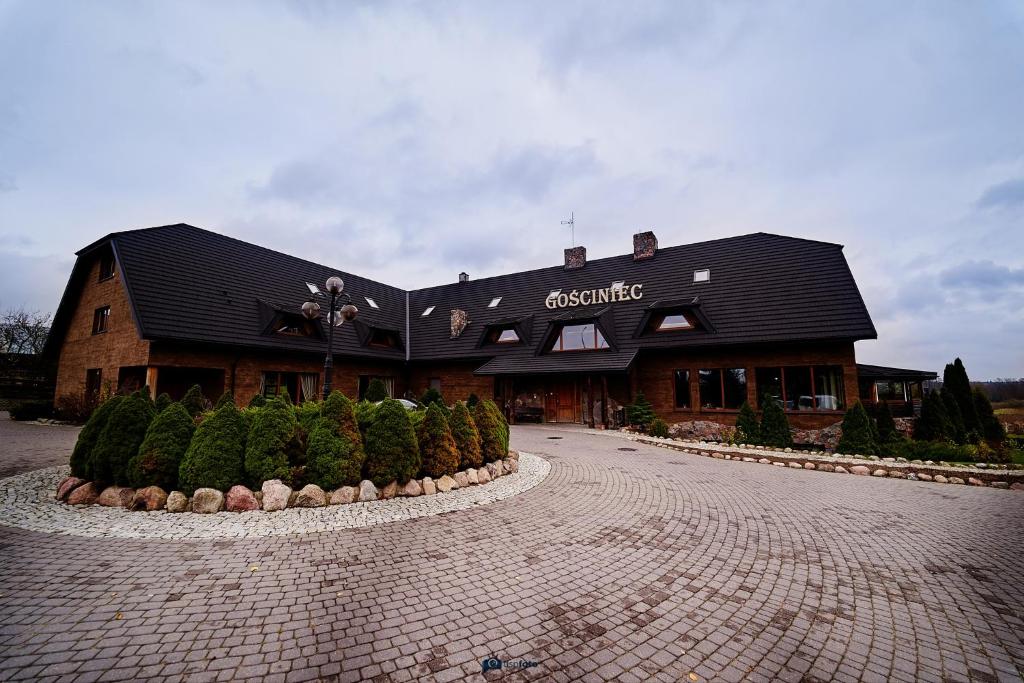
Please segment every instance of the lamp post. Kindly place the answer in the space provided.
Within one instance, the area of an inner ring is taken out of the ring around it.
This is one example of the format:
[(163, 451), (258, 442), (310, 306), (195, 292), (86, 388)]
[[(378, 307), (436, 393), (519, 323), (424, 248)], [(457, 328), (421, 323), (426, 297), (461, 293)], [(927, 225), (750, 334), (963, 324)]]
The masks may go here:
[[(356, 317), (358, 310), (351, 302), (351, 296), (343, 292), (344, 284), (341, 278), (337, 276), (331, 276), (326, 282), (326, 288), (331, 297), (328, 320), (329, 324), (327, 351), (325, 356), (324, 369), (323, 400), (327, 399), (331, 390), (333, 366), (333, 329), (342, 325), (346, 320), (351, 321)], [(314, 301), (308, 301), (302, 305), (302, 313), (308, 320), (316, 320), (321, 317), (320, 306)], [(340, 309), (336, 309), (338, 298), (343, 295), (346, 302)]]

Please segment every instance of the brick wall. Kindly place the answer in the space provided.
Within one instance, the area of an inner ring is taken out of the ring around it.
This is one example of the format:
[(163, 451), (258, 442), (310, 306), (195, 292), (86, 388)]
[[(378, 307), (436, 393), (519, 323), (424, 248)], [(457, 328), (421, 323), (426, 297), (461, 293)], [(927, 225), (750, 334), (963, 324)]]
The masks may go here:
[[(857, 374), (852, 343), (836, 344), (813, 344), (760, 348), (727, 349), (698, 351), (676, 351), (644, 354), (639, 358), (631, 375), (632, 391), (642, 390), (657, 414), (669, 423), (692, 420), (708, 420), (731, 425), (735, 423), (737, 410), (700, 411), (697, 369), (720, 368), (745, 368), (747, 380), (747, 399), (753, 407), (758, 405), (755, 372), (756, 367), (819, 365), (838, 365), (843, 367), (845, 396), (847, 405), (857, 398)], [(842, 419), (842, 412), (813, 413), (804, 411), (792, 411), (787, 413), (791, 426), (809, 428), (829, 425)], [(690, 404), (696, 410), (680, 410), (675, 408), (675, 390), (674, 373), (676, 369), (690, 369)]]
[(433, 363), (425, 365), (413, 365), (409, 371), (409, 387), (417, 398), (427, 390), (430, 378), (441, 378), (441, 392), (446, 403), (450, 405), (459, 400), (466, 400), (471, 393), (475, 393), (481, 399), (493, 399), (494, 389), (494, 378), (487, 376), (475, 376), (472, 371), (480, 365), (480, 361), (465, 363), (452, 362), (448, 363)]
[[(100, 260), (96, 257), (90, 267), (88, 277), (81, 291), (61, 348), (55, 394), (56, 398), (67, 395), (78, 396), (84, 394), (87, 369), (98, 368), (102, 370), (102, 383), (116, 389), (119, 367), (144, 365), (148, 363), (149, 342), (139, 339), (126, 291), (116, 268), (114, 277), (99, 282)], [(95, 309), (110, 305), (110, 313), (107, 332), (96, 335), (91, 334)]]

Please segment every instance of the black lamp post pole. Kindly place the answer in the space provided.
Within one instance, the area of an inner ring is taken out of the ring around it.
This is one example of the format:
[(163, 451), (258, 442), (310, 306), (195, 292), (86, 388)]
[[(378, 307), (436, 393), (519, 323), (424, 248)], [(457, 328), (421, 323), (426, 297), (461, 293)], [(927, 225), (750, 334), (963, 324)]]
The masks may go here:
[(323, 400), (326, 401), (331, 391), (333, 364), (333, 338), (335, 307), (338, 296), (338, 292), (331, 292), (331, 303), (329, 311), (329, 326), (328, 345), (324, 363), (324, 373)]

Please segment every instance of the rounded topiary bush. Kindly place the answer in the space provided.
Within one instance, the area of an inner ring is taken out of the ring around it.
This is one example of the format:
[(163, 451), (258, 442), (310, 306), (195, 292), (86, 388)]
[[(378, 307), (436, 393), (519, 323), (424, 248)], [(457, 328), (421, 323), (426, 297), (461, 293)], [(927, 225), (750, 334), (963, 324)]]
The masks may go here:
[(266, 397), (261, 394), (255, 394), (250, 400), (248, 404), (248, 408), (264, 407), (267, 403)]
[(252, 487), (258, 488), (266, 481), (275, 479), (288, 480), (290, 471), (289, 465), (288, 450), (298, 428), (298, 424), (293, 408), (279, 399), (275, 399), (253, 417), (246, 441), (244, 464), (246, 479)]
[(420, 450), (422, 472), (427, 476), (439, 478), (445, 475), (453, 476), (459, 468), (460, 456), (447, 419), (441, 407), (436, 403), (431, 403), (427, 409), (425, 417), (417, 433)]
[(668, 438), (669, 432), (668, 426), (666, 422), (660, 418), (654, 418), (651, 422), (648, 428), (648, 435), (659, 438)]
[(387, 388), (383, 381), (378, 378), (374, 378), (369, 383), (365, 392), (364, 397), (365, 400), (375, 403), (388, 398)]
[(404, 483), (416, 475), (420, 469), (420, 456), (416, 435), (405, 409), (399, 402), (391, 399), (384, 399), (376, 408), (366, 432), (364, 443), (366, 458), (365, 468), (367, 478), (379, 487), (384, 486), (393, 481)]
[(169, 394), (165, 393), (161, 393), (157, 398), (154, 405), (158, 414), (170, 406), (173, 402)]
[(323, 405), (322, 416), (334, 424), (336, 432), (350, 441), (355, 449), (352, 457), (358, 458), (359, 462), (363, 462), (365, 457), (361, 430), (356, 415), (354, 403), (339, 391), (333, 391)]
[(179, 467), (179, 488), (189, 496), (198, 488), (207, 487), (224, 491), (242, 481), (246, 437), (242, 415), (233, 404), (228, 404), (213, 413), (199, 425)]
[(218, 400), (215, 405), (214, 410), (219, 409), (228, 403), (232, 403), (231, 404), (236, 406), (233, 394), (234, 393), (229, 390), (223, 393)]
[(309, 437), (306, 459), (305, 476), (307, 481), (315, 484), (326, 490), (334, 489), (346, 485), (359, 485), (363, 463), (361, 455), (361, 448), (357, 450), (355, 444), (348, 438), (340, 434), (336, 423), (328, 418), (321, 418), (313, 427)]
[(118, 395), (110, 398), (98, 406), (86, 422), (80, 433), (70, 459), (71, 475), (87, 480), (94, 480), (92, 453), (105, 427), (114, 411), (126, 397)]
[(839, 453), (873, 455), (877, 454), (878, 448), (871, 426), (871, 419), (858, 399), (847, 411), (842, 422), (841, 437), (836, 447), (835, 451)]
[(124, 485), (128, 484), (128, 463), (136, 454), (156, 413), (153, 403), (136, 392), (119, 403), (110, 416), (92, 452), (91, 458), (93, 479), (101, 483)]
[(479, 468), (483, 463), (481, 448), (481, 437), (467, 405), (461, 402), (457, 402), (452, 411), (452, 415), (449, 421), (451, 432), (460, 456), (460, 468)]
[(473, 417), (481, 439), (481, 453), (484, 462), (492, 462), (506, 457), (508, 450), (508, 427), (493, 401), (483, 400), (474, 408)]
[(766, 394), (762, 400), (762, 419), (760, 429), (760, 435), (763, 445), (775, 448), (784, 448), (792, 446), (792, 436), (789, 424), (783, 408), (780, 402), (771, 396)]
[(186, 392), (181, 401), (182, 404), (190, 415), (190, 416), (195, 417), (202, 413), (206, 408), (207, 401), (202, 392), (200, 385), (195, 384)]
[(179, 403), (173, 403), (157, 415), (150, 425), (135, 457), (130, 460), (128, 466), (128, 483), (134, 487), (158, 486), (169, 492), (177, 486), (180, 464), (195, 432), (195, 423), (185, 408)]
[(432, 387), (426, 390), (420, 399), (420, 404), (426, 408), (433, 403), (438, 403), (444, 406), (444, 400), (440, 391)]
[(638, 392), (634, 403), (626, 407), (626, 416), (628, 423), (642, 429), (646, 429), (655, 416), (653, 408), (642, 392)]
[(307, 401), (293, 407), (298, 423), (307, 434), (311, 433), (314, 428), (315, 424), (322, 416), (322, 403), (315, 401)]

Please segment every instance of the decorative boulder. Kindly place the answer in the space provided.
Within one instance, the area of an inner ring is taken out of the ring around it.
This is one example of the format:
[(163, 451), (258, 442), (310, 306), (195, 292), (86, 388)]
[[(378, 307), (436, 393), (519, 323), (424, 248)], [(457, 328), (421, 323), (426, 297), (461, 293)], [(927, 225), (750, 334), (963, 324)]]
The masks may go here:
[(872, 476), (877, 477), (884, 477), (887, 475), (887, 471), (883, 469), (879, 468), (874, 470), (871, 474)]
[(196, 488), (193, 495), (192, 502), (192, 511), (198, 514), (210, 514), (220, 512), (224, 506), (224, 495), (221, 491), (211, 488)]
[(386, 500), (394, 498), (397, 496), (399, 488), (397, 481), (393, 481), (380, 489), (378, 498), (381, 500)]
[(340, 504), (349, 504), (355, 502), (358, 498), (359, 492), (357, 488), (352, 486), (343, 486), (332, 492), (329, 499), (329, 504), (333, 505)]
[(509, 458), (504, 460), (504, 464), (505, 470), (509, 473), (514, 473), (518, 472), (518, 458)]
[(374, 501), (378, 499), (378, 491), (375, 485), (370, 480), (364, 480), (359, 484), (358, 497), (358, 502)]
[(294, 503), (295, 507), (305, 508), (320, 507), (326, 506), (327, 502), (327, 497), (322, 488), (314, 484), (308, 484), (299, 491)]
[(949, 480), (944, 476), (940, 474), (941, 475), (935, 475), (933, 479), (934, 482), (942, 484), (948, 483)]
[(856, 475), (867, 476), (871, 474), (871, 471), (869, 467), (862, 465), (856, 465), (851, 467), (850, 468), (850, 472)]
[(445, 475), (436, 481), (437, 490), (440, 492), (447, 493), (458, 487), (457, 483), (452, 477)]
[(501, 476), (502, 472), (500, 462), (487, 463), (486, 468), (489, 473), (492, 480), (497, 478)]
[(437, 489), (435, 482), (429, 477), (424, 477), (421, 483), (424, 495), (436, 495)]
[(264, 511), (277, 511), (284, 510), (287, 506), (292, 493), (292, 489), (277, 479), (263, 482), (261, 490), (263, 497), (262, 507)]
[(72, 490), (67, 499), (67, 503), (73, 505), (88, 505), (96, 503), (101, 491), (98, 485), (93, 482), (89, 482)]
[(257, 510), (261, 507), (253, 491), (246, 487), (241, 485), (235, 485), (230, 488), (226, 495), (226, 502), (225, 507), (228, 512), (241, 512)]
[(168, 495), (163, 489), (157, 486), (148, 486), (136, 490), (131, 503), (131, 509), (141, 511), (155, 511), (163, 509), (166, 506)]
[(480, 484), (478, 476), (477, 469), (473, 468), (468, 468), (465, 472), (467, 480), (470, 485), (476, 485)]
[(410, 479), (399, 491), (398, 495), (404, 497), (415, 497), (423, 494), (423, 489), (419, 482), (415, 479)]
[(102, 491), (96, 502), (101, 506), (112, 507), (118, 507), (131, 509), (132, 501), (135, 491), (133, 489), (117, 486), (109, 486)]
[(67, 501), (68, 497), (74, 490), (87, 482), (83, 479), (74, 476), (70, 476), (61, 481), (56, 492), (55, 499), (61, 501)]
[(508, 459), (517, 460), (519, 459), (519, 452), (516, 450), (510, 449), (508, 452)]
[(453, 478), (454, 478), (459, 488), (463, 488), (468, 487), (470, 483), (466, 472), (456, 472)]
[(483, 467), (477, 470), (477, 477), (480, 485), (485, 484), (492, 482), (492, 478), (489, 467)]
[(173, 491), (167, 496), (166, 507), (167, 512), (172, 513), (179, 513), (187, 511), (188, 507), (188, 497), (183, 493), (179, 491)]

